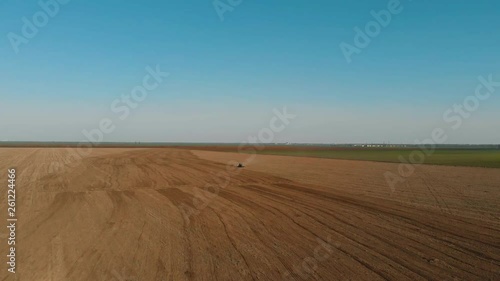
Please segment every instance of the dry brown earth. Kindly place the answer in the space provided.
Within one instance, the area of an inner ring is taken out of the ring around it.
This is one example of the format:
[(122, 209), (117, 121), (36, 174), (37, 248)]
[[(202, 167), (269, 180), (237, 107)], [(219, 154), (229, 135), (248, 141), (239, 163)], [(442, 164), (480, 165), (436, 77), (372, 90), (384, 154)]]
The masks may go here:
[[(281, 280), (500, 280), (500, 169), (492, 169), (434, 166), (418, 166), (416, 173), (392, 192), (384, 178), (384, 171), (397, 171), (397, 164), (259, 155), (243, 169), (227, 172), (227, 161), (244, 161), (250, 156), (232, 153), (162, 148), (139, 149), (117, 148), (94, 149), (92, 155), (72, 161), (65, 169), (50, 174), (51, 164), (66, 162), (70, 149), (44, 148), (2, 148), (0, 152), (0, 176), (5, 183), (1, 187), (0, 211), (6, 215), (7, 168), (17, 168), (17, 210), (18, 216), (17, 243), (17, 275), (8, 274), (5, 262), (0, 275), (0, 280), (42, 281), (49, 280)], [(6, 262), (7, 242), (1, 242), (0, 254)], [(0, 235), (6, 236), (6, 227), (1, 227)]]

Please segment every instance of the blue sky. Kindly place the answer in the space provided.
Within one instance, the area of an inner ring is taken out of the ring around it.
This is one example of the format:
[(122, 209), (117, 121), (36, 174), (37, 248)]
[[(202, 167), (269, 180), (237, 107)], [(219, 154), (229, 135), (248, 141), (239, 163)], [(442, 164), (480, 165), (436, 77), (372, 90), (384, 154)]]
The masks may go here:
[[(103, 118), (115, 120), (116, 130), (105, 135), (104, 141), (150, 141), (239, 142), (267, 127), (275, 108), (286, 107), (297, 116), (286, 129), (275, 136), (275, 141), (308, 142), (407, 142), (428, 138), (435, 127), (450, 128), (442, 116), (445, 111), (474, 93), (479, 76), (493, 75), (500, 82), (500, 35), (500, 1), (400, 1), (401, 13), (393, 14), (391, 20), (360, 54), (353, 55), (351, 64), (347, 62), (339, 46), (342, 41), (353, 45), (356, 27), (363, 29), (367, 23), (374, 20), (370, 12), (387, 9), (389, 1), (308, 1), (284, 0), (266, 1), (244, 0), (220, 19), (211, 1), (95, 1), (71, 0), (60, 8), (39, 31), (15, 52), (7, 34), (22, 35), (23, 16), (32, 22), (35, 13), (43, 10), (37, 1), (4, 0), (0, 5), (0, 55), (0, 140), (81, 141), (83, 130), (95, 129)], [(456, 130), (449, 130), (448, 143), (500, 143), (500, 87)], [(124, 120), (118, 120), (109, 107), (112, 102), (141, 83), (147, 66), (157, 66), (171, 74)]]

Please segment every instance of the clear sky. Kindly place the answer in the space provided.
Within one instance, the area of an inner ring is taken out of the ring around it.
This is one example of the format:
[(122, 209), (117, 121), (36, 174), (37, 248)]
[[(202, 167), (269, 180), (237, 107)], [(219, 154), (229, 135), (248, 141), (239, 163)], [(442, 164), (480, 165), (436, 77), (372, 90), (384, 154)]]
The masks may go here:
[[(450, 128), (457, 123), (442, 119), (446, 111), (475, 93), (479, 76), (493, 75), (493, 81), (500, 81), (500, 1), (438, 0), (401, 0), (396, 13), (391, 14), (391, 19), (348, 63), (340, 47), (342, 42), (355, 46), (355, 27), (362, 29), (375, 18), (370, 11), (388, 10), (388, 0), (333, 1), (276, 0), (272, 1), (244, 0), (220, 16), (211, 0), (127, 1), (70, 0), (68, 4), (49, 5), (51, 16), (34, 0), (5, 0), (0, 3), (0, 55), (0, 140), (21, 141), (79, 141), (85, 138), (81, 131), (96, 129), (103, 118), (111, 119), (115, 127), (112, 133), (105, 133), (103, 141), (240, 142), (268, 127), (275, 108), (280, 110), (284, 107), (296, 116), (284, 130), (276, 133), (273, 141), (342, 143), (349, 142), (375, 142), (410, 143), (430, 137), (434, 127), (444, 128), (449, 136), (447, 143), (500, 143), (500, 87), (478, 105), (456, 130)], [(169, 74), (125, 119), (111, 109), (112, 103), (143, 83), (147, 67), (157, 67)], [(25, 26), (38, 23), (36, 33)], [(454, 111), (447, 118), (456, 117)], [(44, 25), (44, 12), (48, 19)]]

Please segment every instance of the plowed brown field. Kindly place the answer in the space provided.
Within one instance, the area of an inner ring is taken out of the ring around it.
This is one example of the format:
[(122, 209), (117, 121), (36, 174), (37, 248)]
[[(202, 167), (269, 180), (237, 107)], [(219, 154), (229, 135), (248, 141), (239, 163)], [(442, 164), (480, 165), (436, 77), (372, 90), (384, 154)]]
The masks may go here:
[(136, 149), (94, 149), (90, 156), (74, 160), (64, 169), (50, 173), (53, 163), (66, 161), (69, 149), (45, 148), (0, 148), (1, 211), (6, 219), (7, 168), (17, 168), (17, 271), (15, 275), (7, 272), (7, 227), (0, 227), (1, 243), (0, 254), (3, 258), (0, 280), (42, 281), (117, 280), (427, 280), (500, 280), (500, 169), (493, 169), (433, 166), (418, 166), (415, 174), (392, 192), (384, 178), (384, 171), (397, 171), (397, 164), (259, 155), (244, 168), (227, 172), (227, 162), (231, 160), (244, 161), (250, 155), (231, 153), (162, 148)]

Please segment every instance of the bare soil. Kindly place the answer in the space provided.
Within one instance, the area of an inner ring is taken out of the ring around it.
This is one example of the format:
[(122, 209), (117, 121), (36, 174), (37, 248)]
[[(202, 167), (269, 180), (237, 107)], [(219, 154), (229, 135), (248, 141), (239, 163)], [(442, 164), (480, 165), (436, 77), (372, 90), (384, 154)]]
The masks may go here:
[[(397, 172), (398, 164), (342, 160), (262, 155), (255, 156), (235, 153), (166, 148), (133, 149), (129, 148), (94, 148), (92, 154), (82, 158), (70, 157), (72, 148), (1, 148), (0, 153), (0, 170), (4, 183), (1, 187), (0, 211), (6, 214), (7, 168), (17, 168), (17, 209), (18, 217), (17, 242), (18, 273), (14, 275), (7, 272), (5, 264), (0, 272), (0, 280), (69, 280), (304, 280), (500, 280), (500, 169), (494, 169), (419, 165), (414, 173), (392, 192), (383, 176), (386, 171)], [(0, 257), (7, 254), (8, 244), (1, 242)], [(246, 162), (244, 169), (233, 168), (236, 162)], [(0, 226), (0, 236), (5, 237), (8, 230)], [(55, 164), (68, 163), (52, 173)]]

